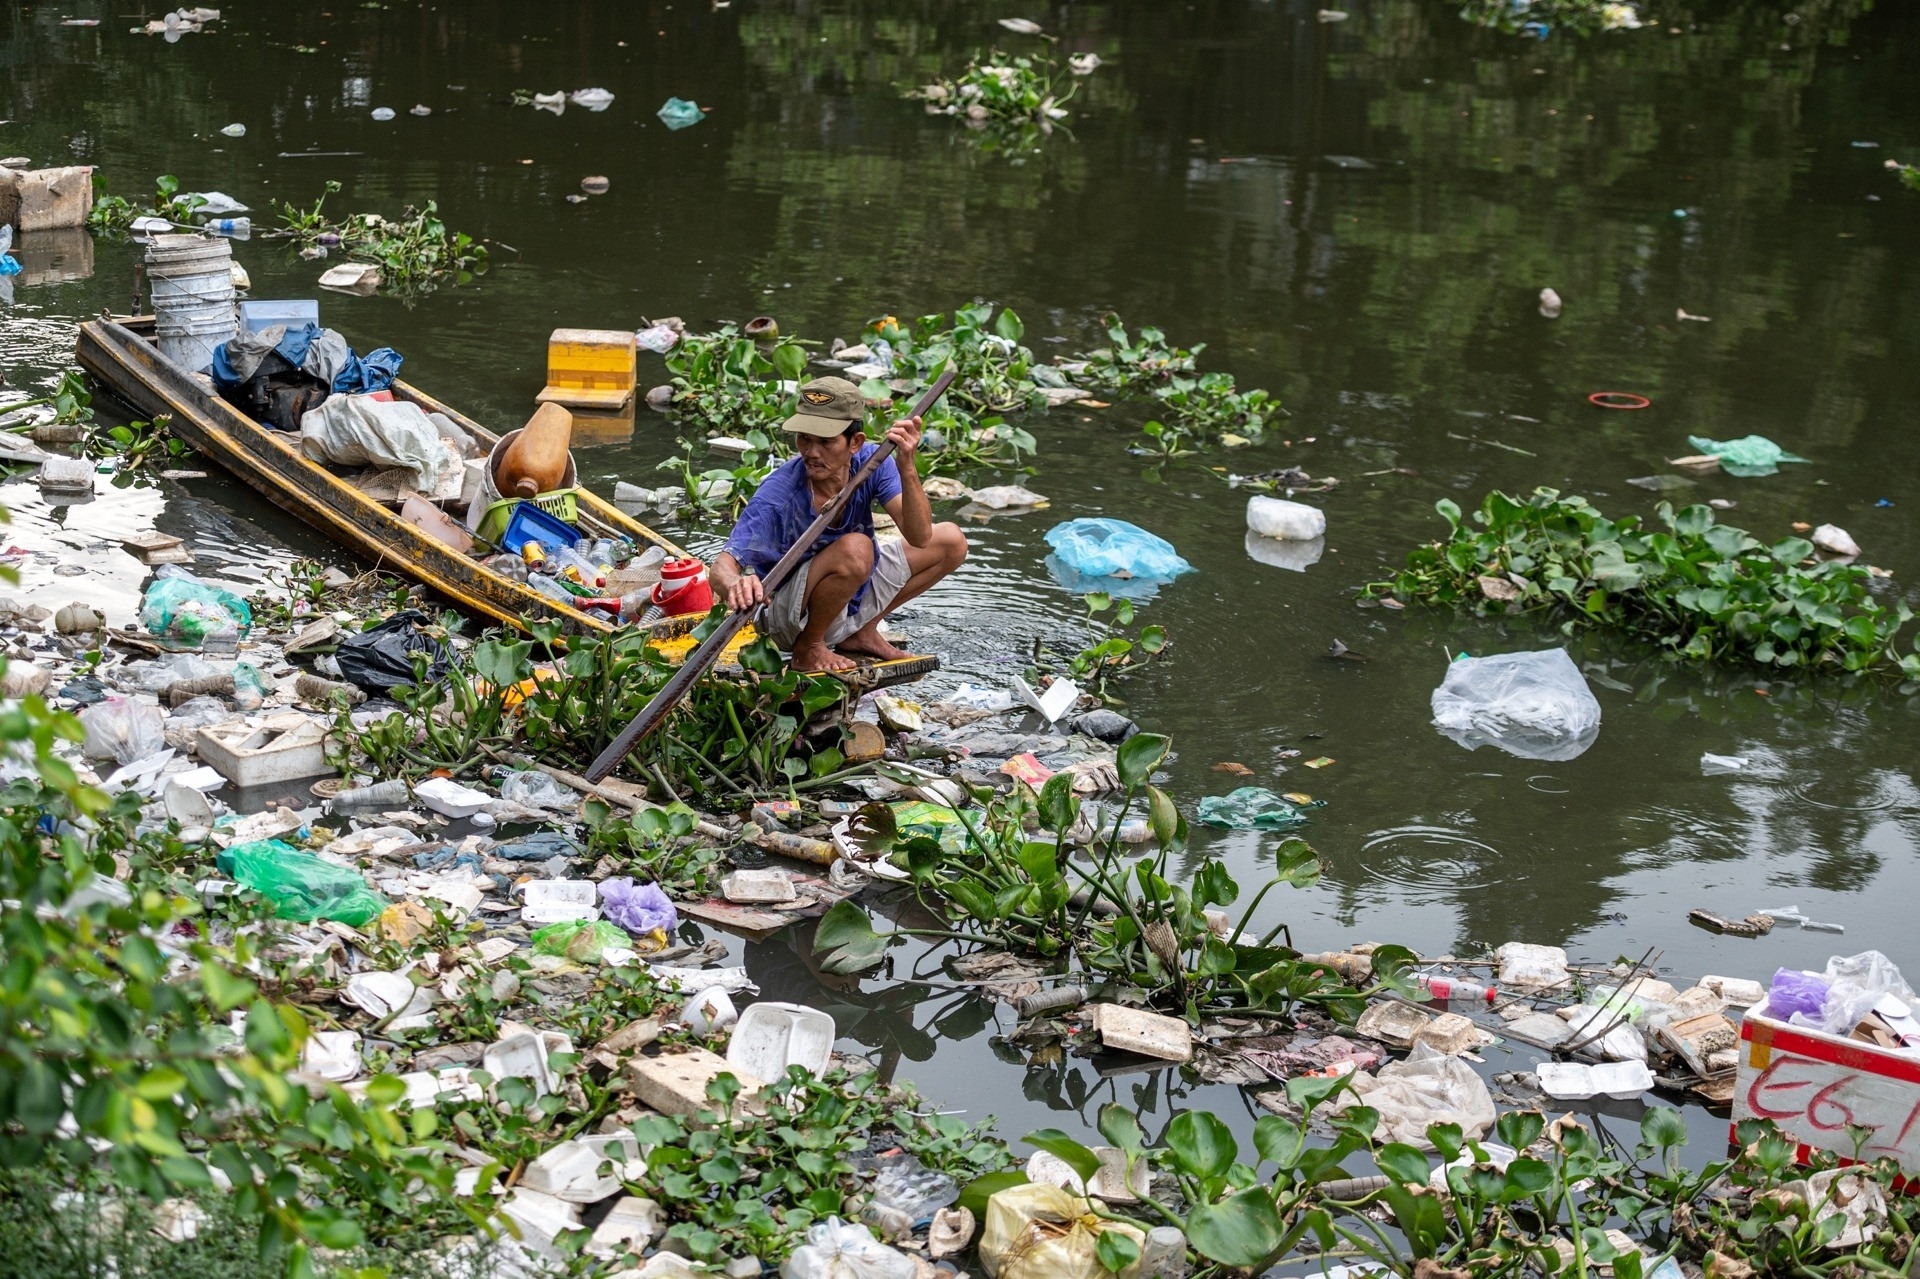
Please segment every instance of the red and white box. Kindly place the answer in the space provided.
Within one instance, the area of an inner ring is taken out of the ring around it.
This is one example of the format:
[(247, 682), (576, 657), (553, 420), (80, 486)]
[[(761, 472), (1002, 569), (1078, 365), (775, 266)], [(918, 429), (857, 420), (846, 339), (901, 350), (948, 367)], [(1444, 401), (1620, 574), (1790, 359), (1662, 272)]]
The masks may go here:
[[(1892, 1051), (1860, 1040), (1790, 1025), (1763, 1014), (1764, 1003), (1744, 1016), (1732, 1113), (1735, 1124), (1746, 1119), (1770, 1119), (1799, 1142), (1803, 1161), (1810, 1149), (1830, 1151), (1846, 1160), (1892, 1157), (1908, 1175), (1909, 1190), (1920, 1173), (1920, 1053)], [(1849, 1129), (1868, 1129), (1872, 1133), (1856, 1151), (1856, 1133)]]

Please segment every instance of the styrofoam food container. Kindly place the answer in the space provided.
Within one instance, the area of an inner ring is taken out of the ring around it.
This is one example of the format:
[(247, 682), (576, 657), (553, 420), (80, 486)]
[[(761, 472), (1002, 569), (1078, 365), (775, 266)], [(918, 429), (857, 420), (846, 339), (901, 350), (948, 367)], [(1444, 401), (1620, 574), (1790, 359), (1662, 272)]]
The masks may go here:
[(830, 1015), (802, 1005), (768, 1001), (753, 1004), (741, 1013), (725, 1053), (728, 1062), (753, 1077), (768, 1082), (783, 1078), (789, 1065), (797, 1065), (816, 1076), (827, 1068), (836, 1036), (835, 1022)]
[(532, 880), (523, 887), (522, 922), (541, 924), (579, 920), (596, 920), (601, 917), (597, 904), (597, 884), (587, 880)]
[(493, 797), (485, 792), (464, 786), (447, 778), (435, 777), (417, 784), (414, 789), (415, 797), (428, 808), (447, 817), (461, 819), (472, 816), (492, 801)]

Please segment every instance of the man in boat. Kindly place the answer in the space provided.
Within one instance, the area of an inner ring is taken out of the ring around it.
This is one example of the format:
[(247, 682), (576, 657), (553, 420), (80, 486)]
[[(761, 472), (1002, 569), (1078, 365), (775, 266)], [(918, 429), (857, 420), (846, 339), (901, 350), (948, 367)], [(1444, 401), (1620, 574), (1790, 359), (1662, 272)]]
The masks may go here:
[[(834, 524), (809, 549), (794, 573), (769, 598), (760, 579), (805, 532), (821, 510), (839, 493), (878, 446), (864, 437), (865, 403), (859, 388), (845, 379), (826, 376), (799, 388), (798, 411), (783, 424), (793, 436), (797, 454), (767, 477), (753, 495), (710, 573), (716, 587), (736, 612), (767, 603), (760, 630), (792, 653), (792, 666), (804, 671), (840, 671), (854, 668), (856, 656), (888, 661), (908, 656), (878, 633), (880, 620), (957, 569), (967, 556), (967, 542), (957, 524), (935, 522), (914, 462), (923, 429), (919, 417), (896, 420), (886, 432), (895, 450), (851, 497)], [(872, 509), (877, 501), (901, 533), (901, 538), (876, 539)]]

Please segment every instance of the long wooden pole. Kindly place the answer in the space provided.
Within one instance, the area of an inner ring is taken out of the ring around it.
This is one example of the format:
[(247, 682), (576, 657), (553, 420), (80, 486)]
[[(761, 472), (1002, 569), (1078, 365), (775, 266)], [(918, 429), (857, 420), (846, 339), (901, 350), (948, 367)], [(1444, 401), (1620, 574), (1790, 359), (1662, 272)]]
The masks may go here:
[[(737, 632), (761, 613), (762, 607), (732, 612), (687, 658), (642, 710), (597, 757), (583, 776), (596, 784), (608, 776), (637, 744), (661, 725), (668, 714), (717, 661)], [(887, 438), (877, 449), (763, 578), (763, 594), (769, 599), (794, 571), (819, 537), (831, 526), (856, 491), (894, 451), (893, 441)], [(957, 376), (955, 369), (943, 372), (913, 408), (909, 416), (922, 419)]]

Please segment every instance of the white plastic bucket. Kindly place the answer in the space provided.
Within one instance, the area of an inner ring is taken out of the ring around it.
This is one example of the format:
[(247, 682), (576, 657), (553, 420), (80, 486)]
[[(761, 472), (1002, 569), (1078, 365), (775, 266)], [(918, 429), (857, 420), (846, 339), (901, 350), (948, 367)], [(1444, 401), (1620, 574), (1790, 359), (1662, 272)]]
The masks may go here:
[(155, 236), (149, 245), (146, 256), (158, 345), (163, 355), (195, 373), (210, 368), (215, 348), (237, 335), (238, 326), (231, 270), (231, 247), (228, 242), (194, 235)]

